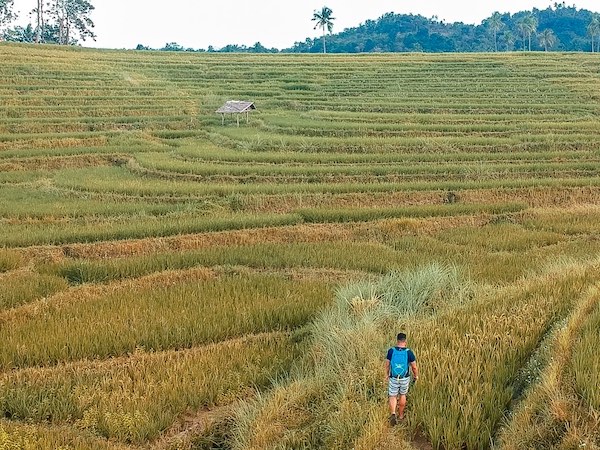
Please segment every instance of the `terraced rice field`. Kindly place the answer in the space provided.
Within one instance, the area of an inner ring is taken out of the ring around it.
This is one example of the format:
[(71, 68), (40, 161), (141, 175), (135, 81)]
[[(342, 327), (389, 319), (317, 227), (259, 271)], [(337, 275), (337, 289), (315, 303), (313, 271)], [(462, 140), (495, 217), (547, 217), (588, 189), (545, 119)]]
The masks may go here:
[[(600, 448), (597, 345), (600, 296), (600, 66), (595, 55), (570, 54), (436, 55), (236, 55), (107, 51), (0, 43), (0, 449), (209, 449), (357, 448), (370, 449)], [(421, 367), (421, 380), (409, 393), (408, 419), (395, 429), (388, 428), (382, 357), (399, 329), (406, 330)], [(258, 111), (238, 127), (234, 117), (223, 124), (214, 111), (229, 99), (255, 101)]]

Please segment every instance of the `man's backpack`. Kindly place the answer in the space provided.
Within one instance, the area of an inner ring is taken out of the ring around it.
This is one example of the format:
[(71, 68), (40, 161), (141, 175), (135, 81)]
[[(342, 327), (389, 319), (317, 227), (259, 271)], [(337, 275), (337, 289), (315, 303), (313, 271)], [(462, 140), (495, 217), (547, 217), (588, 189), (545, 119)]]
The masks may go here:
[(396, 349), (398, 348), (392, 348), (393, 353), (391, 358), (390, 365), (391, 377), (396, 378), (405, 378), (408, 374), (408, 348)]

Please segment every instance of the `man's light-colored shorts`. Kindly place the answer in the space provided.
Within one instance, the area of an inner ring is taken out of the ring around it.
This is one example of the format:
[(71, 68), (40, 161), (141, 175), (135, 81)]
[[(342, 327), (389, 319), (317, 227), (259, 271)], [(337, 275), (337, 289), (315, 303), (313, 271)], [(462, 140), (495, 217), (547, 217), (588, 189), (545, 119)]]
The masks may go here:
[(388, 391), (388, 396), (393, 397), (399, 395), (406, 395), (409, 389), (410, 381), (410, 376), (403, 378), (389, 378)]

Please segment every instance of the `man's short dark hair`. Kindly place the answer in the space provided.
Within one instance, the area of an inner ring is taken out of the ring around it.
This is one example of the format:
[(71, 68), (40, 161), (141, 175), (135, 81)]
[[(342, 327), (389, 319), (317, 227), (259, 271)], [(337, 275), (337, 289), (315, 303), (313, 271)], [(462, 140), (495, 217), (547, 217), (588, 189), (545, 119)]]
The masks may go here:
[(404, 333), (399, 333), (397, 336), (397, 340), (400, 341), (406, 341), (407, 335)]

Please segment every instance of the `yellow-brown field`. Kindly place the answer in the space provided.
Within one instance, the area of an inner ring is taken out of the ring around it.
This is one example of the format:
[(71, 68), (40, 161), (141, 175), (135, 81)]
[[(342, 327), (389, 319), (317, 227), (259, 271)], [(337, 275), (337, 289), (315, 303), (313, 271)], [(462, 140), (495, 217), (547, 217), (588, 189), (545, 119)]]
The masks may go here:
[[(600, 340), (600, 66), (594, 54), (311, 55), (241, 55), (113, 51), (1, 44), (0, 56), (0, 449), (373, 449), (600, 448), (600, 366), (597, 351)], [(399, 330), (406, 330), (421, 367), (421, 380), (410, 390), (407, 420), (393, 429), (388, 426), (382, 358)], [(213, 112), (228, 99), (255, 101), (258, 110), (238, 127), (235, 117), (222, 119)]]

